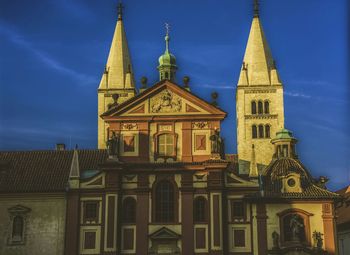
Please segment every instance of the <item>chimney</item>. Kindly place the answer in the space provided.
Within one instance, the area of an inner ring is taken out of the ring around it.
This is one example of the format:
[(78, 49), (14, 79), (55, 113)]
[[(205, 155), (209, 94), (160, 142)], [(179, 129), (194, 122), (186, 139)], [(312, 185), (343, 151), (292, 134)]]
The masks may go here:
[(65, 151), (66, 147), (64, 143), (57, 143), (56, 146), (56, 151)]

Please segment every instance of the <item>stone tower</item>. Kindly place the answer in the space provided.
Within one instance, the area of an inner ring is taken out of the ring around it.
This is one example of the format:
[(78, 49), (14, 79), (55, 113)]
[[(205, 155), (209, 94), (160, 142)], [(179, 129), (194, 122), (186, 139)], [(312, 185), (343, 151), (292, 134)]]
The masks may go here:
[(160, 80), (170, 80), (174, 82), (176, 78), (176, 69), (177, 71), (176, 59), (174, 55), (170, 53), (169, 48), (169, 43), (170, 39), (169, 32), (169, 26), (170, 25), (166, 24), (166, 28), (167, 32), (165, 37), (166, 47), (164, 54), (159, 57), (159, 65), (158, 67)]
[(98, 148), (102, 149), (106, 147), (107, 131), (106, 133), (107, 127), (100, 115), (104, 113), (114, 102), (112, 95), (118, 94), (118, 96), (113, 98), (118, 98), (116, 103), (119, 104), (136, 95), (134, 77), (126, 36), (123, 25), (122, 14), (123, 7), (120, 2), (118, 8), (118, 18), (106, 66), (99, 85), (98, 92)]
[(256, 177), (263, 167), (269, 164), (274, 153), (274, 148), (270, 141), (276, 132), (284, 127), (283, 87), (281, 82), (270, 50), (265, 37), (260, 19), (257, 0), (254, 1), (254, 15), (238, 83), (236, 93), (237, 131), (237, 139), (239, 166), (240, 172), (248, 174), (252, 177)]

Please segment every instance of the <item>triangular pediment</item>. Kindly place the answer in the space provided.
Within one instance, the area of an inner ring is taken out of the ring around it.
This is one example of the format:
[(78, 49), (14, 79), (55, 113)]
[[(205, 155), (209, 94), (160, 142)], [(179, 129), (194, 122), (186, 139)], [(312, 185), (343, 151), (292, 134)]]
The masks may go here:
[(169, 229), (165, 227), (162, 227), (162, 228), (158, 230), (152, 234), (150, 236), (151, 239), (156, 240), (164, 239), (168, 240), (173, 239), (178, 240), (180, 236), (180, 235)]
[(160, 82), (146, 90), (137, 96), (111, 109), (102, 115), (103, 118), (124, 117), (134, 117), (141, 116), (139, 117), (156, 116), (192, 116), (196, 115), (203, 116), (210, 116), (215, 115), (224, 118), (226, 114), (225, 112), (209, 103), (183, 88), (167, 80)]
[(31, 211), (31, 209), (21, 205), (18, 205), (14, 206), (8, 209), (9, 213), (14, 214), (23, 214), (27, 213)]

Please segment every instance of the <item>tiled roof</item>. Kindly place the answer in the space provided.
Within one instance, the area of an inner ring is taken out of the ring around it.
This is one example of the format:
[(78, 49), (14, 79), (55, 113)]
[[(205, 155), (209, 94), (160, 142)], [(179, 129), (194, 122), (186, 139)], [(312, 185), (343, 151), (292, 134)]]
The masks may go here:
[[(73, 153), (71, 149), (66, 151), (24, 151), (0, 152), (0, 193), (21, 192), (61, 192), (65, 190), (69, 175)], [(97, 169), (99, 163), (101, 163), (107, 158), (107, 154), (106, 150), (78, 150), (80, 171)]]

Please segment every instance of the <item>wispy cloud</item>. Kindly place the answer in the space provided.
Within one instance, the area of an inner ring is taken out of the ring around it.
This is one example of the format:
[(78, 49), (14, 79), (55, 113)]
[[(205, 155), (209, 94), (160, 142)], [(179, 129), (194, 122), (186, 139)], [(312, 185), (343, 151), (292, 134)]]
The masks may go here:
[(311, 98), (311, 97), (312, 96), (308, 95), (302, 93), (296, 92), (284, 91), (284, 93), (286, 96), (295, 97), (308, 99)]
[(321, 80), (311, 80), (301, 79), (299, 80), (292, 80), (288, 82), (291, 84), (295, 84), (306, 85), (323, 86), (327, 86), (331, 85), (331, 83), (327, 81)]
[(202, 84), (198, 85), (193, 85), (196, 87), (206, 88), (221, 89), (228, 89), (232, 90), (230, 89), (234, 90), (235, 88), (235, 86), (234, 85), (228, 86), (230, 85), (223, 85), (217, 84), (219, 85), (211, 84)]
[(45, 52), (37, 48), (28, 40), (23, 36), (8, 27), (2, 23), (0, 23), (0, 35), (2, 34), (5, 38), (21, 48), (26, 50), (32, 53), (37, 59), (43, 63), (49, 68), (56, 71), (60, 72), (62, 74), (69, 76), (78, 81), (78, 84), (83, 85), (88, 85), (95, 84), (98, 82), (96, 78), (86, 74), (78, 72), (64, 65), (54, 58)]

